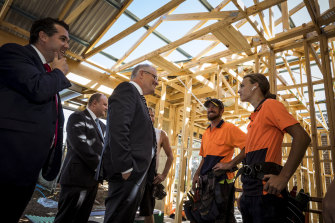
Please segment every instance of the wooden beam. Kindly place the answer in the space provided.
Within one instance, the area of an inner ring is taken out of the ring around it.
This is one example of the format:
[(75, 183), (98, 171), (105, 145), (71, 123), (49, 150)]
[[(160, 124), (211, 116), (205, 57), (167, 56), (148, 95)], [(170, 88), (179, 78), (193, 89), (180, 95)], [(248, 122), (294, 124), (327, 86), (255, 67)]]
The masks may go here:
[(134, 0), (125, 0), (120, 10), (116, 13), (110, 19), (106, 24), (104, 28), (100, 31), (96, 38), (94, 38), (90, 45), (86, 50), (84, 54), (85, 54), (91, 50), (101, 39), (113, 25), (119, 18), (128, 7), (133, 1)]
[[(269, 37), (271, 36), (269, 31), (268, 26), (265, 21), (264, 18), (264, 14), (263, 12), (259, 12), (258, 15), (260, 19), (264, 30), (267, 36)], [(256, 4), (259, 3), (259, 0), (254, 0), (255, 5)]]
[(163, 127), (163, 119), (164, 111), (166, 96), (167, 92), (166, 91), (166, 84), (162, 83), (161, 97), (160, 98), (159, 105), (158, 122), (157, 128), (160, 129), (164, 128)]
[(268, 43), (264, 36), (262, 32), (263, 31), (257, 23), (257, 22), (252, 15), (247, 15), (245, 11), (246, 9), (247, 8), (243, 5), (242, 1), (234, 0), (232, 0), (235, 5), (239, 10), (239, 11), (243, 13), (243, 14), (247, 20), (257, 33), (263, 42), (267, 44), (271, 50), (272, 47), (271, 44)]
[(304, 0), (304, 2), (311, 18), (316, 30), (319, 35), (321, 34), (321, 29), (318, 23), (317, 17), (318, 19), (317, 10), (315, 4), (313, 0)]
[[(185, 34), (188, 35), (196, 31), (202, 27), (207, 21), (201, 21), (198, 23)], [(213, 12), (217, 12), (219, 11), (224, 7), (231, 1), (229, 0), (225, 0), (216, 7), (211, 11)], [(174, 48), (170, 50), (163, 55), (164, 56), (166, 57), (172, 53), (176, 48)]]
[(65, 18), (64, 22), (68, 24), (71, 24), (85, 9), (92, 4), (95, 0), (84, 0), (84, 1), (80, 3), (80, 5), (75, 8), (68, 16), (69, 17)]
[(67, 0), (66, 4), (65, 5), (60, 13), (58, 17), (59, 20), (64, 20), (64, 18), (66, 14), (72, 5), (74, 1), (75, 0)]
[(0, 14), (0, 21), (3, 21), (8, 12), (9, 9), (13, 1), (14, 0), (6, 0), (1, 9)]
[(335, 117), (334, 113), (335, 109), (335, 105), (333, 85), (330, 63), (328, 44), (328, 39), (324, 33), (319, 37), (320, 41), (320, 46), (321, 58), (323, 70), (322, 74), (323, 74), (324, 85), (325, 89), (327, 113), (328, 117), (329, 131), (330, 146), (332, 147), (332, 163), (334, 173), (335, 171)]
[(229, 17), (231, 17), (232, 14), (235, 14), (239, 11), (233, 10), (235, 11), (215, 11), (200, 13), (195, 13), (177, 14), (167, 15), (163, 17), (163, 20), (168, 21), (175, 21), (194, 20), (223, 20)]
[(186, 194), (185, 188), (184, 183), (185, 185), (185, 178), (186, 162), (187, 152), (192, 143), (188, 143), (188, 139), (190, 134), (189, 129), (190, 114), (191, 108), (191, 100), (192, 82), (192, 78), (187, 77), (185, 82), (187, 88), (185, 88), (184, 96), (183, 117), (181, 137), (181, 145), (179, 161), (179, 168), (177, 193), (175, 218), (176, 222), (181, 222), (182, 217), (183, 203), (184, 198)]
[(317, 142), (317, 130), (315, 116), (316, 118), (314, 103), (314, 99), (313, 95), (314, 95), (313, 89), (311, 72), (310, 68), (309, 51), (308, 43), (306, 39), (304, 41), (305, 59), (306, 69), (306, 73), (308, 85), (309, 105), (310, 109), (309, 109), (311, 120), (312, 143), (314, 156), (313, 158), (315, 174), (316, 188), (318, 198), (323, 196), (322, 189), (322, 184), (320, 168), (320, 162), (319, 151), (317, 150), (318, 146)]
[(289, 22), (289, 15), (287, 2), (282, 2), (281, 4), (282, 20), (283, 30), (284, 32), (289, 30), (290, 29)]
[[(289, 11), (289, 17), (291, 16), (300, 10), (305, 7), (305, 3), (303, 2), (302, 2), (296, 6)], [(282, 24), (282, 17), (279, 18), (275, 21), (274, 26), (278, 26), (281, 22)]]
[[(238, 21), (244, 17), (240, 13), (234, 17), (231, 17), (223, 21), (218, 22), (206, 27), (202, 29), (185, 36), (152, 52), (147, 54), (124, 65), (115, 70), (118, 71), (126, 69), (155, 56), (168, 51), (185, 43), (198, 38), (199, 37), (204, 35), (215, 30), (233, 23), (234, 22)], [(266, 0), (258, 4), (250, 7), (245, 10), (247, 17), (272, 6), (280, 3), (286, 0)]]
[[(155, 24), (150, 27), (137, 41), (118, 61), (113, 65), (112, 69), (114, 69), (118, 67), (135, 49), (153, 32), (162, 22), (163, 20), (161, 19), (165, 16), (161, 16), (155, 23)], [(173, 11), (171, 10), (170, 10), (169, 13)]]
[(270, 50), (269, 59), (269, 74), (270, 92), (273, 94), (277, 94), (277, 87), (276, 76), (277, 72), (276, 67), (276, 61), (275, 54), (273, 50)]
[(158, 17), (174, 8), (186, 0), (173, 0), (168, 3), (155, 11), (142, 19), (133, 25), (129, 27), (100, 45), (84, 55), (85, 58), (88, 58), (103, 50), (131, 33), (135, 32), (137, 30), (152, 21)]

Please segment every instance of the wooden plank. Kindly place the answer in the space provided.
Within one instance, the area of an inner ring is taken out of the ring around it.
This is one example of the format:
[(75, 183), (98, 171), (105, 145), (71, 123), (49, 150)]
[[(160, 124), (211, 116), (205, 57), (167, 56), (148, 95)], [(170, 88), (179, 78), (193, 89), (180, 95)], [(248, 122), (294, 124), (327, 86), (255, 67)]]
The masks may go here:
[[(260, 19), (264, 30), (267, 36), (270, 37), (270, 33), (268, 27), (268, 26), (265, 21), (264, 18), (264, 14), (263, 12), (259, 12), (258, 15)], [(254, 0), (255, 5), (256, 4), (259, 3), (259, 0)]]
[[(195, 39), (208, 33), (233, 23), (234, 22), (239, 21), (243, 16), (239, 14), (235, 17), (231, 17), (223, 21), (218, 22), (192, 33), (181, 38), (154, 51), (132, 61), (116, 69), (116, 71), (118, 71), (126, 69), (144, 61), (155, 56), (168, 51), (185, 43)], [(263, 10), (267, 8), (285, 1), (286, 0), (266, 0), (256, 5), (250, 7), (246, 9), (246, 15), (251, 15)]]
[(289, 15), (287, 2), (282, 2), (284, 3), (281, 3), (282, 21), (283, 29), (284, 32), (289, 30), (290, 29), (289, 22)]
[(65, 5), (60, 13), (58, 17), (59, 20), (64, 20), (64, 18), (66, 14), (71, 7), (74, 2), (74, 0), (67, 0), (66, 4)]
[[(112, 69), (114, 69), (120, 65), (137, 47), (155, 30), (162, 22), (162, 17), (159, 17), (161, 18), (157, 20), (154, 25), (151, 26), (138, 40), (120, 59), (113, 65)], [(171, 9), (170, 12), (172, 11)]]
[(188, 139), (190, 134), (189, 129), (189, 122), (191, 107), (191, 99), (192, 83), (192, 79), (188, 77), (187, 77), (185, 82), (187, 88), (185, 88), (184, 96), (183, 117), (181, 137), (181, 148), (179, 160), (179, 165), (178, 184), (177, 193), (175, 218), (176, 222), (181, 222), (182, 217), (183, 203), (184, 198), (186, 194), (185, 188), (184, 183), (185, 185), (185, 176), (186, 164), (187, 150), (189, 149), (189, 145), (193, 145), (188, 143)]
[(335, 104), (334, 97), (333, 84), (331, 71), (329, 53), (328, 44), (328, 40), (324, 33), (319, 37), (320, 39), (320, 48), (321, 58), (323, 70), (323, 77), (325, 90), (326, 100), (326, 104), (328, 119), (329, 129), (329, 133), (330, 145), (332, 148), (332, 163), (333, 171), (335, 171), (335, 117), (334, 113), (335, 109)]
[[(289, 16), (292, 16), (293, 15), (300, 10), (305, 7), (305, 4), (306, 3), (302, 2), (296, 6), (289, 11)], [(278, 26), (281, 22), (282, 24), (282, 17), (278, 18), (274, 23), (274, 26)]]
[(328, 25), (330, 23), (335, 21), (335, 7), (333, 7), (329, 9), (325, 12), (317, 19), (318, 23), (320, 26), (324, 25)]
[(8, 12), (9, 9), (13, 1), (14, 0), (6, 0), (1, 9), (0, 14), (0, 21), (3, 21)]
[(181, 72), (180, 68), (175, 64), (171, 62), (168, 61), (162, 57), (158, 55), (149, 59), (151, 62), (160, 67), (168, 72), (172, 74)]
[(311, 45), (313, 44), (309, 44), (309, 48), (310, 52), (312, 55), (316, 64), (318, 65), (320, 72), (323, 72), (322, 66), (319, 58), (313, 46)]
[(269, 59), (269, 74), (270, 92), (273, 94), (277, 94), (277, 85), (276, 76), (277, 72), (276, 67), (276, 61), (275, 54), (273, 50), (270, 50)]
[[(218, 41), (217, 41), (213, 43), (200, 52), (200, 53), (193, 58), (192, 59), (191, 61), (195, 61), (197, 60), (204, 55), (217, 46), (219, 43)], [(217, 40), (216, 37), (215, 39)]]
[(307, 24), (303, 24), (303, 25), (289, 30), (289, 31), (276, 34), (276, 36), (272, 38), (271, 38), (267, 41), (271, 44), (273, 44), (287, 40), (310, 32), (314, 31), (315, 29), (314, 25), (311, 23)]
[(271, 6), (269, 9), (269, 28), (271, 36), (273, 37), (275, 36), (274, 29), (274, 16), (273, 11)]
[(133, 25), (129, 27), (100, 45), (84, 55), (85, 59), (92, 56), (106, 48), (128, 35), (134, 32), (145, 25), (152, 21), (158, 17), (174, 8), (186, 0), (173, 0), (168, 3), (155, 11), (142, 19)]
[(252, 15), (247, 15), (246, 11), (246, 7), (244, 6), (242, 1), (234, 0), (232, 0), (235, 5), (239, 10), (245, 17), (250, 24), (258, 34), (262, 41), (268, 45), (271, 50), (272, 47), (267, 41), (264, 36), (262, 32), (264, 30), (260, 30), (260, 28), (257, 23), (257, 22)]
[[(316, 188), (317, 196), (322, 198), (323, 194), (322, 189), (322, 184), (320, 166), (320, 161), (319, 152), (317, 149), (318, 145), (317, 142), (317, 130), (315, 116), (316, 118), (314, 103), (312, 79), (310, 67), (309, 53), (309, 49), (308, 44), (306, 39), (305, 38), (304, 44), (305, 56), (306, 74), (308, 85), (309, 105), (310, 109), (309, 109), (311, 120), (311, 130), (312, 134), (311, 135), (314, 158), (313, 156), (315, 174)], [(320, 204), (317, 208), (321, 208)]]
[(233, 11), (215, 11), (200, 13), (191, 13), (179, 14), (175, 14), (167, 15), (163, 17), (163, 20), (168, 21), (175, 21), (194, 20), (223, 20), (232, 15), (238, 13), (237, 9)]
[(112, 16), (106, 24), (104, 28), (100, 31), (96, 38), (94, 38), (90, 45), (86, 50), (84, 53), (85, 54), (91, 50), (101, 39), (113, 25), (119, 18), (128, 7), (133, 1), (134, 0), (125, 0), (120, 10)]
[(68, 24), (71, 24), (85, 9), (95, 1), (96, 0), (84, 0), (84, 1), (80, 3), (80, 5), (75, 8), (68, 16), (69, 17), (65, 18), (64, 22)]
[[(196, 31), (202, 27), (207, 21), (201, 21), (198, 23), (192, 28), (187, 32), (185, 36), (190, 34)], [(231, 1), (229, 0), (224, 0), (224, 1), (220, 3), (217, 7), (216, 7), (211, 11), (215, 12), (219, 11), (224, 7)], [(176, 48), (174, 48), (170, 50), (163, 55), (166, 57), (172, 53)]]
[(163, 127), (163, 120), (164, 110), (166, 98), (166, 93), (167, 95), (166, 88), (166, 84), (164, 83), (160, 84), (162, 85), (161, 95), (159, 103), (159, 107), (158, 120), (157, 128), (160, 129), (164, 128)]
[(314, 2), (310, 0), (304, 0), (304, 2), (311, 18), (316, 30), (319, 35), (321, 34), (321, 29), (318, 23), (318, 19), (317, 21), (318, 15), (317, 17), (317, 12)]

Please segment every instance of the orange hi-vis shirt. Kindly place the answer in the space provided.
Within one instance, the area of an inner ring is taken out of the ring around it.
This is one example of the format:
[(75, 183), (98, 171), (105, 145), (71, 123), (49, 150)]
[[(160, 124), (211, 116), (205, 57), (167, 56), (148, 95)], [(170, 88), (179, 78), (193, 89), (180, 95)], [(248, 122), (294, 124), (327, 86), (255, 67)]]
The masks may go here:
[[(259, 105), (251, 115), (248, 127), (247, 139), (245, 149), (246, 156), (245, 161), (246, 166), (262, 162), (273, 162), (281, 166), (282, 158), (282, 145), (285, 128), (298, 123), (298, 122), (286, 109), (282, 103), (274, 99), (267, 99)], [(259, 183), (256, 183), (257, 180), (248, 178), (242, 176), (243, 190), (247, 193), (252, 191), (255, 192), (256, 186), (258, 187), (257, 191), (262, 190)], [(259, 185), (251, 185), (255, 183)]]
[[(203, 157), (205, 161), (202, 168), (202, 174), (207, 171), (211, 170), (212, 168), (217, 162), (226, 163), (231, 161), (234, 154), (234, 148), (237, 147), (241, 149), (245, 148), (246, 138), (246, 134), (236, 126), (230, 123), (224, 122), (222, 119), (219, 124), (211, 130), (210, 126), (207, 128), (202, 137), (202, 141), (199, 155)], [(234, 178), (234, 173), (227, 172), (228, 179)], [(214, 161), (215, 162), (206, 162), (206, 158), (209, 158)], [(216, 161), (212, 159), (213, 157)]]

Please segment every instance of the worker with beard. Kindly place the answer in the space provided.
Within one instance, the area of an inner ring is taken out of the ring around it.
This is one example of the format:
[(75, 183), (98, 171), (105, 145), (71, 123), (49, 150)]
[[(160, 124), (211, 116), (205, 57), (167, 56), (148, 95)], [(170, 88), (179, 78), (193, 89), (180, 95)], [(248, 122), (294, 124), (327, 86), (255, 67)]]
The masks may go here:
[[(245, 158), (244, 152), (244, 148), (246, 141), (246, 134), (233, 124), (226, 122), (221, 118), (224, 111), (223, 103), (218, 99), (208, 99), (203, 105), (207, 108), (207, 116), (210, 124), (204, 133), (203, 136), (199, 155), (203, 157), (199, 166), (194, 176), (192, 186), (192, 187), (195, 192), (199, 183), (202, 189), (206, 188), (207, 181), (213, 172), (216, 175), (220, 175), (215, 179), (219, 182), (215, 184), (215, 190), (216, 192), (213, 199), (215, 203), (209, 208), (209, 212), (213, 211), (213, 205), (217, 207), (218, 213), (212, 217), (216, 218), (212, 222), (236, 222), (234, 215), (234, 199), (235, 201), (234, 173), (230, 171)], [(235, 147), (241, 148), (241, 152), (233, 160), (234, 150)], [(220, 172), (223, 174), (216, 174)]]

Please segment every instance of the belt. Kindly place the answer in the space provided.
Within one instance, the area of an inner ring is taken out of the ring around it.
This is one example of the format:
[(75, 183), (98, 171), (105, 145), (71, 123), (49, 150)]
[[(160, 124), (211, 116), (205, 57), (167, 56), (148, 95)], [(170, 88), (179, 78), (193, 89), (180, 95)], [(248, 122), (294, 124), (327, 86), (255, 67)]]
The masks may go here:
[(236, 179), (239, 175), (243, 174), (245, 176), (262, 180), (264, 177), (264, 175), (268, 174), (279, 175), (280, 172), (282, 168), (282, 166), (272, 162), (259, 162), (261, 163), (257, 163), (249, 165), (243, 165), (243, 167), (239, 169), (239, 170), (236, 175)]

